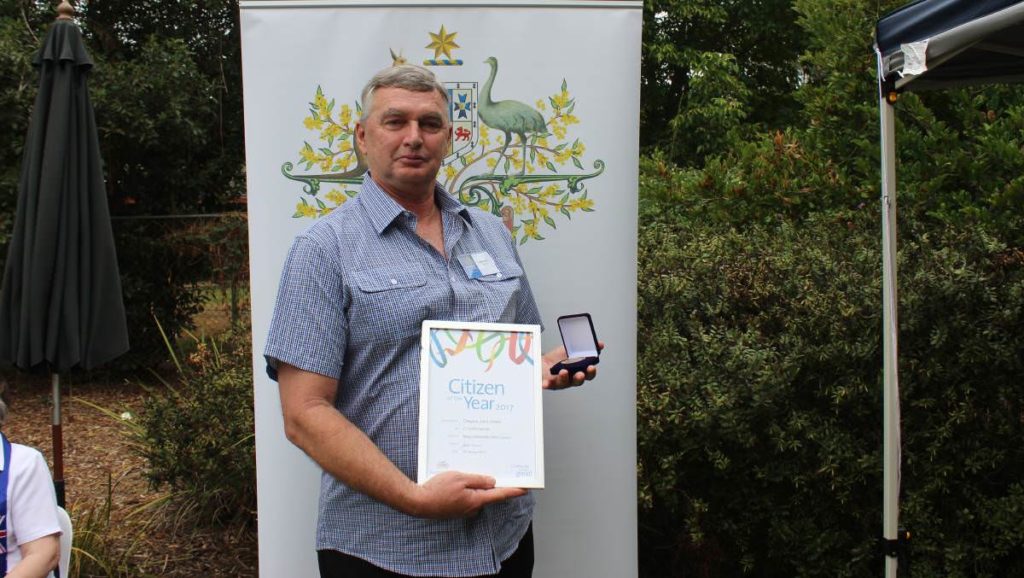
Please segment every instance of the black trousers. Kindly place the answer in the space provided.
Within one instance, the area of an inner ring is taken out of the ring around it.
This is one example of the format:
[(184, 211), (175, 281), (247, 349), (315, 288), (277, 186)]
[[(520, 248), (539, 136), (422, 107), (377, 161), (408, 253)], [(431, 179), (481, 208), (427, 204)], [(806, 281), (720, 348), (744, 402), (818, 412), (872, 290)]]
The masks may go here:
[[(408, 578), (403, 575), (384, 570), (356, 557), (332, 550), (319, 550), (318, 555), (319, 570), (321, 578)], [(531, 578), (534, 562), (534, 553), (532, 529), (531, 525), (512, 555), (502, 563), (502, 567), (500, 573), (474, 578)]]

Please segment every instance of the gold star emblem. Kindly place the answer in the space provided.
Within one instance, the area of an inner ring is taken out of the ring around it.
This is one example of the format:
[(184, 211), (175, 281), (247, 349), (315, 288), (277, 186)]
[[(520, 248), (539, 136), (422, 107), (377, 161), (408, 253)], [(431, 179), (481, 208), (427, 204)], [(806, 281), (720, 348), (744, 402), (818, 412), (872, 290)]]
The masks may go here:
[(443, 24), (438, 33), (428, 33), (433, 41), (425, 47), (428, 49), (433, 49), (435, 53), (434, 58), (438, 59), (441, 54), (444, 54), (447, 59), (452, 59), (451, 50), (457, 48), (461, 47), (453, 41), (457, 33), (455, 32), (448, 34)]

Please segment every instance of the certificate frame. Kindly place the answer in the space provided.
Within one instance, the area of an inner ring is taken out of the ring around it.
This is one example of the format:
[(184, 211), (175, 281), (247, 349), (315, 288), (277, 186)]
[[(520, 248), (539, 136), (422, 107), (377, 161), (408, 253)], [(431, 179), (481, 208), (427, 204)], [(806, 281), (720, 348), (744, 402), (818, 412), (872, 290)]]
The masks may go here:
[(541, 333), (540, 325), (427, 320), (422, 323), (417, 482), (422, 484), (435, 475), (450, 470), (492, 476), (499, 487), (544, 488), (544, 478)]

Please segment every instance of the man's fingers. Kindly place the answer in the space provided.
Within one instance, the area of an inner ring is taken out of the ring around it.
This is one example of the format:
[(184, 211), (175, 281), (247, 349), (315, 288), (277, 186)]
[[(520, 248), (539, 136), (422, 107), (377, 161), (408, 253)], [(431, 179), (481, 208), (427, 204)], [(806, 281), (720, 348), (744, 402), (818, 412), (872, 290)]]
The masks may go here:
[(586, 380), (586, 374), (582, 372), (577, 372), (571, 375), (568, 370), (564, 369), (559, 372), (556, 378), (556, 384), (557, 388), (563, 388), (580, 385)]
[(496, 481), (493, 477), (475, 474), (463, 474), (462, 480), (465, 488), (472, 489), (476, 489), (485, 490), (494, 488)]
[(519, 488), (504, 487), (500, 488), (495, 487), (496, 482), (495, 478), (489, 476), (476, 474), (462, 473), (460, 479), (465, 489), (473, 490), (479, 495), (485, 497), (486, 502), (499, 501), (527, 494), (525, 489)]
[(482, 507), (488, 504), (499, 502), (525, 495), (527, 491), (521, 488), (494, 488), (496, 480), (491, 476), (455, 471), (448, 471), (435, 476), (421, 486), (420, 507), (414, 515), (427, 518), (453, 518), (473, 516)]
[(563, 388), (583, 385), (587, 379), (593, 379), (596, 375), (596, 368), (589, 365), (586, 372), (580, 371), (570, 375), (567, 370), (562, 370), (557, 377), (556, 384), (558, 388)]
[(482, 507), (490, 503), (500, 502), (527, 494), (525, 489), (519, 488), (494, 488), (496, 481), (494, 477), (469, 473), (461, 475), (460, 482), (464, 484), (464, 489), (472, 492), (471, 498), (473, 506), (463, 515), (474, 515)]
[(521, 488), (493, 488), (486, 490), (481, 490), (478, 494), (482, 497), (485, 504), (490, 503), (503, 501), (525, 495), (527, 491)]

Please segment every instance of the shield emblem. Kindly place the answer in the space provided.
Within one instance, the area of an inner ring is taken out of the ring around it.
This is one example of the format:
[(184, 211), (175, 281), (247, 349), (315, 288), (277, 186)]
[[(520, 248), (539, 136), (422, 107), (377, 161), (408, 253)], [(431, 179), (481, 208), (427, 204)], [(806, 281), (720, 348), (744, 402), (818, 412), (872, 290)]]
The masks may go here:
[(448, 89), (449, 99), (449, 112), (452, 129), (452, 133), (448, 153), (444, 160), (444, 165), (449, 165), (472, 150), (477, 144), (479, 136), (479, 126), (477, 114), (477, 82), (446, 82), (444, 86)]

